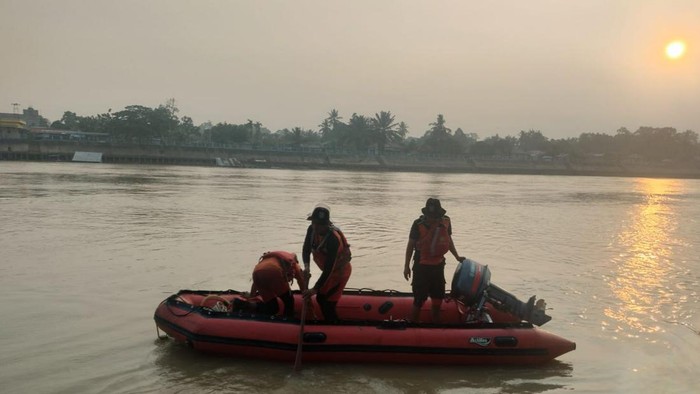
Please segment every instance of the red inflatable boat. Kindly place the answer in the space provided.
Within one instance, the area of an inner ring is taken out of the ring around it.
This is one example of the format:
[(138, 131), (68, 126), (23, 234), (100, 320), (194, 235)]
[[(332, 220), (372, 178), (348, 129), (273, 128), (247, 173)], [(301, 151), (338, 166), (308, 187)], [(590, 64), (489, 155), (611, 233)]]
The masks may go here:
[[(481, 278), (479, 283), (469, 283), (468, 289), (460, 293), (460, 300), (448, 297), (442, 305), (441, 324), (413, 323), (403, 320), (410, 315), (413, 294), (394, 291), (380, 291), (364, 289), (347, 289), (338, 304), (338, 314), (342, 321), (329, 325), (318, 319), (322, 316), (315, 302), (307, 313), (302, 335), (300, 337), (302, 300), (299, 293), (295, 293), (295, 318), (287, 319), (277, 316), (258, 315), (236, 309), (234, 300), (243, 298), (242, 293), (233, 290), (221, 291), (200, 291), (182, 290), (163, 301), (157, 308), (154, 317), (158, 328), (177, 341), (186, 343), (197, 350), (247, 358), (258, 358), (294, 362), (300, 338), (302, 338), (302, 362), (337, 362), (380, 363), (477, 365), (492, 364), (511, 364), (526, 365), (543, 363), (575, 349), (575, 343), (540, 329), (531, 323), (542, 324), (549, 320), (542, 304), (535, 306), (533, 296), (528, 303), (521, 303), (507, 293), (488, 283), (488, 277)], [(426, 302), (421, 315), (422, 321), (430, 321), (430, 302)], [(454, 280), (452, 295), (456, 294)], [(466, 280), (474, 282), (473, 275)]]

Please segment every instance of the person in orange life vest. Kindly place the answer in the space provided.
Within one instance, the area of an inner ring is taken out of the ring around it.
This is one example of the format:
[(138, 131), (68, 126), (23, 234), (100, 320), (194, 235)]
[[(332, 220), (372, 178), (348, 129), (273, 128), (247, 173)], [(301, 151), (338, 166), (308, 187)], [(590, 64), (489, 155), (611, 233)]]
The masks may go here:
[(251, 297), (258, 295), (262, 298), (262, 303), (255, 303), (244, 306), (244, 309), (249, 309), (256, 312), (272, 315), (279, 313), (278, 298), (282, 300), (284, 307), (284, 316), (288, 318), (294, 318), (294, 301), (290, 286), (295, 278), (301, 291), (307, 290), (307, 286), (302, 273), (296, 254), (282, 251), (274, 251), (263, 254), (253, 271), (252, 277), (253, 281), (250, 292)]
[(307, 218), (311, 223), (308, 227), (303, 247), (302, 256), (306, 273), (309, 269), (310, 258), (313, 254), (313, 259), (322, 272), (315, 284), (304, 293), (306, 299), (315, 294), (322, 313), (325, 320), (329, 322), (335, 322), (339, 320), (336, 310), (337, 303), (340, 298), (352, 272), (350, 248), (344, 235), (330, 220), (330, 210), (325, 204), (318, 204)]
[[(411, 321), (418, 322), (420, 311), (427, 298), (431, 298), (433, 323), (440, 323), (440, 308), (445, 295), (445, 278), (444, 274), (445, 260), (444, 255), (449, 251), (459, 261), (464, 259), (457, 252), (452, 239), (452, 230), (449, 217), (445, 215), (446, 211), (441, 206), (440, 199), (430, 198), (426, 201), (426, 205), (422, 210), (423, 215), (414, 221), (411, 228), (405, 254), (404, 278), (408, 280), (413, 272), (412, 287), (414, 298)], [(410, 262), (412, 255), (414, 263), (411, 271)]]

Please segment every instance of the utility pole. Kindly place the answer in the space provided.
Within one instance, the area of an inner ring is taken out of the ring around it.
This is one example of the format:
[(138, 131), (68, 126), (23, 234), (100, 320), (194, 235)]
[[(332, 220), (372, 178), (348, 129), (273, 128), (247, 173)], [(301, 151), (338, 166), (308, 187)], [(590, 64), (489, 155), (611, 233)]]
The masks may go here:
[(17, 103), (12, 103), (13, 110), (13, 114), (19, 114), (19, 105), (21, 104)]

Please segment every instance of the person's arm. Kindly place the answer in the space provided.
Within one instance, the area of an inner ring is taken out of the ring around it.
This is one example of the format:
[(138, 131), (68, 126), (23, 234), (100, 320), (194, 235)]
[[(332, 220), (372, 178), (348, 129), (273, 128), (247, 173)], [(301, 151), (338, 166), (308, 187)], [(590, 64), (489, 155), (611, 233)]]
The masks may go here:
[(415, 248), (415, 240), (410, 238), (409, 239), (406, 247), (405, 256), (404, 277), (406, 280), (410, 280), (411, 274), (410, 261), (413, 254), (413, 252)]
[(307, 284), (300, 266), (298, 265), (300, 264), (295, 263), (294, 265), (293, 263), (293, 268), (294, 276), (301, 291), (303, 292), (307, 290)]
[(305, 271), (310, 269), (310, 261), (312, 238), (312, 232), (313, 234), (312, 226), (307, 227), (307, 231), (304, 242), (302, 252), (302, 259), (304, 266)]
[(457, 261), (461, 261), (465, 258), (461, 256), (460, 256), (456, 250), (456, 249), (452, 240), (450, 236), (450, 251)]
[(404, 276), (407, 281), (411, 276), (410, 261), (413, 254), (415, 250), (416, 242), (419, 236), (418, 224), (417, 221), (414, 221), (411, 227), (409, 234), (409, 239), (407, 243), (405, 254)]
[(457, 261), (461, 261), (464, 260), (464, 257), (460, 256), (457, 251), (454, 244), (452, 237), (452, 230), (451, 223), (448, 228), (448, 232), (450, 240), (450, 246), (449, 244), (450, 251)]
[(333, 233), (328, 234), (328, 238), (325, 243), (326, 253), (326, 259), (321, 275), (313, 287), (314, 290), (318, 291), (325, 284), (329, 277), (336, 263), (339, 244), (338, 240)]

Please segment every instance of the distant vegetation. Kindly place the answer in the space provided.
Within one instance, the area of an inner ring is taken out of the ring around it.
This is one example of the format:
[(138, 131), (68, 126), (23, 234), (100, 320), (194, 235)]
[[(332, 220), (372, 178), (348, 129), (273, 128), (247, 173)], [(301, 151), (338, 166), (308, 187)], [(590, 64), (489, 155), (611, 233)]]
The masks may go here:
[(493, 136), (482, 139), (475, 133), (465, 133), (461, 128), (451, 131), (443, 115), (437, 115), (435, 122), (431, 123), (420, 138), (407, 137), (409, 127), (403, 122), (397, 121), (390, 111), (382, 111), (371, 116), (353, 114), (345, 120), (334, 108), (321, 121), (317, 130), (308, 130), (298, 127), (286, 128), (272, 132), (259, 122), (251, 120), (244, 124), (206, 123), (195, 126), (189, 116), (178, 117), (178, 111), (172, 99), (167, 104), (153, 108), (137, 105), (128, 106), (120, 111), (90, 116), (81, 116), (66, 110), (61, 119), (52, 123), (51, 128), (108, 134), (112, 141), (130, 143), (156, 143), (172, 145), (211, 145), (244, 146), (256, 148), (278, 147), (321, 149), (329, 152), (338, 150), (373, 151), (381, 155), (389, 150), (394, 152), (463, 155), (478, 157), (508, 157), (525, 154), (554, 157), (579, 157), (599, 155), (614, 159), (634, 157), (651, 162), (666, 160), (685, 162), (700, 159), (700, 149), (697, 133), (691, 130), (680, 132), (670, 127), (641, 127), (633, 132), (623, 127), (611, 134), (599, 133), (582, 133), (578, 138), (550, 139), (537, 130), (520, 131), (517, 136)]

